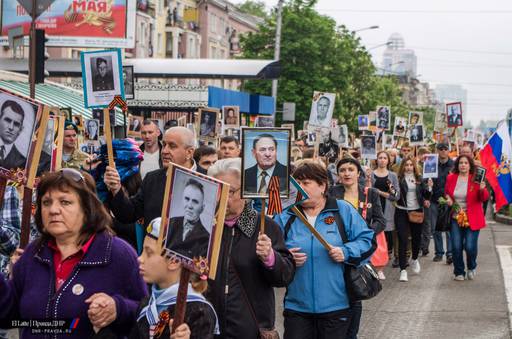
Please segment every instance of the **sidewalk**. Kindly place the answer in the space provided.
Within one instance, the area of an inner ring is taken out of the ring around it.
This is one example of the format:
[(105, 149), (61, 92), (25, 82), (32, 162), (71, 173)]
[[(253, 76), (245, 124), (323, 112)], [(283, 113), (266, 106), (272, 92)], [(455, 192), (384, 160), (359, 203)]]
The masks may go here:
[[(477, 274), (475, 281), (457, 282), (453, 280), (453, 267), (441, 262), (436, 264), (432, 260), (432, 254), (426, 257), (420, 257), (422, 271), (418, 277), (409, 271), (409, 283), (398, 282), (399, 269), (393, 269), (389, 266), (385, 271), (387, 279), (383, 283), (383, 290), (379, 296), (372, 300), (364, 302), (363, 320), (358, 338), (486, 338), (511, 338), (509, 327), (509, 317), (502, 273), (495, 246), (495, 238), (500, 238), (499, 242), (512, 245), (512, 226), (491, 224), (480, 232)], [(503, 233), (508, 233), (505, 241)], [(430, 253), (434, 252), (431, 244)]]

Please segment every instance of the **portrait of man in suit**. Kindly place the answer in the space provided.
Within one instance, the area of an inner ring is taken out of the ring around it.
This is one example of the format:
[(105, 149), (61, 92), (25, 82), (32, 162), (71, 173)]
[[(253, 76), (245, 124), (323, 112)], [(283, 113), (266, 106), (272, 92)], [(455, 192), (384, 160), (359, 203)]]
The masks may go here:
[(447, 126), (449, 127), (453, 127), (462, 126), (462, 117), (461, 108), (459, 104), (455, 104), (451, 105), (448, 105), (448, 119)]
[(96, 65), (96, 68), (92, 70), (93, 78), (93, 91), (101, 91), (114, 90), (114, 83), (113, 76), (111, 68), (108, 63), (106, 57), (97, 57), (92, 65)]
[(17, 102), (13, 100), (5, 100), (0, 109), (0, 167), (8, 169), (25, 168), (26, 162), (26, 157), (18, 149), (15, 144), (15, 142), (22, 131), (25, 115), (25, 113), (21, 105)]
[(203, 184), (194, 178), (189, 178), (183, 190), (174, 194), (181, 194), (181, 197), (176, 197), (182, 199), (183, 216), (179, 216), (171, 217), (166, 242), (166, 248), (178, 253), (188, 258), (202, 257), (206, 258), (207, 256), (210, 237), (210, 233), (201, 222), (201, 215), (205, 209), (205, 190)]
[(288, 153), (288, 146), (280, 146), (284, 148), (278, 150), (278, 143), (275, 137), (270, 133), (262, 133), (253, 138), (251, 153), (252, 157), (256, 162), (256, 164), (244, 170), (244, 195), (256, 197), (268, 197), (268, 190), (271, 177), (275, 176), (279, 177), (280, 189), (281, 194), (287, 194), (288, 172), (288, 166), (280, 163), (277, 159), (278, 151)]

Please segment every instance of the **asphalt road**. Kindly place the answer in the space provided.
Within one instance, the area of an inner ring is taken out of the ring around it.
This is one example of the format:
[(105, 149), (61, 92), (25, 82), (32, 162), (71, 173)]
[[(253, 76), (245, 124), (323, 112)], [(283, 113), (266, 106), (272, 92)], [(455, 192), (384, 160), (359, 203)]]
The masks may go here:
[[(479, 241), (478, 265), (476, 279), (472, 281), (457, 282), (453, 280), (453, 267), (442, 262), (436, 263), (432, 261), (432, 254), (426, 257), (420, 257), (421, 272), (418, 276), (409, 271), (409, 282), (399, 282), (399, 269), (393, 269), (390, 264), (385, 270), (387, 279), (383, 282), (383, 291), (374, 299), (363, 302), (363, 318), (358, 338), (434, 338), (438, 339), (477, 338), (487, 339), (496, 338), (512, 338), (509, 325), (509, 315), (502, 271), (495, 245), (510, 245), (512, 250), (512, 227), (491, 222), (488, 227), (481, 231)], [(282, 298), (285, 290), (276, 290), (277, 320), (278, 329), (282, 332)], [(433, 242), (429, 251), (433, 254)]]

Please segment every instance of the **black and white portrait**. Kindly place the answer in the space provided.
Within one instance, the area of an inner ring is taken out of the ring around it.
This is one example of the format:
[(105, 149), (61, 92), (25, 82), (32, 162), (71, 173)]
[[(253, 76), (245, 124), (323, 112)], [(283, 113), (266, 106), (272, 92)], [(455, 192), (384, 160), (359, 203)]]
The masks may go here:
[(434, 131), (441, 132), (443, 132), (447, 127), (447, 122), (446, 113), (444, 112), (437, 111), (435, 116), (434, 127)]
[(85, 138), (88, 140), (94, 141), (98, 141), (99, 139), (99, 129), (100, 123), (98, 119), (89, 119), (85, 120)]
[(418, 145), (423, 144), (424, 138), (424, 134), (423, 125), (415, 125), (411, 127), (410, 132), (409, 139), (412, 145)]
[(313, 97), (309, 122), (309, 125), (317, 127), (325, 127), (329, 129), (333, 113), (336, 95), (335, 93), (329, 93), (319, 92), (315, 91)]
[(478, 183), (481, 183), (485, 178), (486, 174), (486, 170), (485, 168), (480, 166), (476, 166), (475, 170), (474, 181)]
[(83, 117), (81, 115), (75, 114), (72, 119), (73, 122), (77, 127), (79, 131), (83, 131), (84, 127)]
[(290, 150), (290, 130), (278, 128), (274, 129), (244, 128), (242, 131), (243, 158), (242, 165), (242, 176), (243, 198), (267, 198), (269, 195), (269, 187), (271, 178), (276, 175), (279, 179), (279, 188), (280, 196), (287, 197), (289, 192), (288, 185)]
[(424, 155), (423, 164), (423, 177), (424, 179), (429, 178), (437, 178), (438, 176), (438, 154), (426, 154)]
[(423, 124), (423, 112), (409, 112), (409, 116), (408, 123), (409, 128), (412, 129), (414, 125)]
[(0, 167), (7, 169), (25, 169), (27, 166), (27, 159), (30, 152), (37, 114), (39, 106), (29, 101), (0, 89)]
[(332, 138), (331, 131), (330, 129), (322, 128), (320, 134), (321, 138), (319, 146), (319, 156), (321, 156), (329, 158), (337, 158), (339, 154), (339, 147), (337, 142)]
[(359, 115), (358, 118), (358, 130), (368, 130), (369, 126), (369, 119), (368, 115)]
[(377, 127), (380, 129), (388, 130), (390, 129), (390, 125), (391, 117), (390, 108), (387, 106), (381, 106), (377, 108)]
[(134, 81), (133, 66), (123, 66), (123, 82), (125, 95), (125, 99), (134, 99)]
[(271, 116), (257, 116), (255, 124), (255, 127), (263, 127), (270, 128), (274, 126), (274, 118)]
[(376, 137), (373, 135), (364, 135), (360, 137), (361, 139), (361, 158), (366, 159), (376, 159)]
[(382, 144), (384, 148), (388, 148), (393, 146), (393, 135), (391, 134), (384, 133), (382, 136)]
[(213, 111), (202, 109), (199, 115), (200, 119), (199, 130), (199, 137), (207, 137), (211, 138), (215, 137), (216, 133), (217, 120), (218, 116), (218, 111)]
[(55, 135), (56, 124), (56, 120), (51, 117), (48, 121), (45, 133), (44, 142), (42, 146), (41, 152), (38, 169), (38, 175), (51, 170), (52, 159), (53, 155)]
[(393, 134), (394, 135), (398, 137), (405, 137), (407, 128), (407, 119), (402, 117), (395, 117), (395, 122)]
[(85, 108), (100, 108), (108, 106), (115, 96), (119, 95), (124, 98), (124, 92), (123, 75), (121, 57), (121, 53), (119, 49), (113, 50), (106, 50), (86, 52), (81, 52), (81, 60)]
[(73, 116), (72, 112), (72, 108), (70, 107), (62, 107), (61, 109), (60, 107), (61, 114), (64, 114), (66, 118), (66, 120), (68, 120), (72, 121)]
[(169, 221), (165, 243), (165, 248), (184, 257), (191, 259), (202, 257), (207, 258), (211, 234), (214, 223), (218, 194), (219, 184), (194, 175), (177, 168), (174, 172), (173, 185), (171, 195)]
[(462, 106), (460, 102), (456, 102), (452, 103), (446, 104), (447, 123), (447, 127), (458, 127), (463, 125), (462, 114)]

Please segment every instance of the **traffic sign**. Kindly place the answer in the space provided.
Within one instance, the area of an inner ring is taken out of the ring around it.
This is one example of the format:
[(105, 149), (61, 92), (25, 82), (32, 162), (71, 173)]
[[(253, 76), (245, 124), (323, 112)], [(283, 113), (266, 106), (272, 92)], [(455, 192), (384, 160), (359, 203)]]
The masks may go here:
[(27, 12), (28, 14), (32, 16), (32, 7), (33, 1), (37, 2), (36, 3), (36, 9), (35, 16), (36, 18), (40, 16), (43, 12), (45, 12), (48, 8), (55, 0), (22, 0), (17, 0), (21, 5)]

